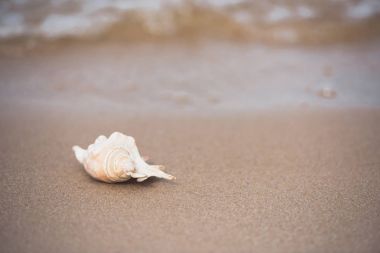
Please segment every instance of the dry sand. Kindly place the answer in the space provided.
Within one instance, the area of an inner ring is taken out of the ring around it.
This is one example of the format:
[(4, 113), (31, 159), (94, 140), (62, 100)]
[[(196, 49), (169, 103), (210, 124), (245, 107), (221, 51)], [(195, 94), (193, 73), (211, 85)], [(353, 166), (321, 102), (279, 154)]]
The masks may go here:
[[(33, 107), (26, 108), (10, 104), (1, 106), (0, 122), (1, 136), (0, 247), (0, 252), (378, 252), (380, 248), (380, 110), (309, 110), (286, 112), (259, 113), (236, 116), (207, 118), (150, 116), (132, 118), (127, 115), (110, 112), (106, 114), (71, 112), (59, 108)], [(74, 158), (71, 148), (72, 144), (87, 145), (99, 134), (110, 134), (115, 129), (134, 136), (143, 154), (151, 156), (152, 162), (166, 165), (168, 171), (177, 177), (177, 181), (151, 180), (141, 184), (133, 182), (112, 185), (95, 181), (88, 176)]]

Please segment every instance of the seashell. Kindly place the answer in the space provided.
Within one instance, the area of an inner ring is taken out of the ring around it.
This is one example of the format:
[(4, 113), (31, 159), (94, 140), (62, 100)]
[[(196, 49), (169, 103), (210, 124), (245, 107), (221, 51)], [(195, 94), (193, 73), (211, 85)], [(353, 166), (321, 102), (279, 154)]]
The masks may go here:
[(86, 172), (96, 179), (108, 183), (123, 182), (128, 180), (131, 178), (136, 178), (139, 183), (150, 177), (156, 177), (171, 180), (176, 178), (162, 171), (164, 167), (160, 165), (150, 165), (141, 157), (133, 137), (122, 134), (123, 133), (115, 132), (108, 138), (102, 135), (95, 140), (95, 143), (88, 146), (87, 151), (77, 146), (73, 146), (73, 150), (78, 161), (84, 165)]

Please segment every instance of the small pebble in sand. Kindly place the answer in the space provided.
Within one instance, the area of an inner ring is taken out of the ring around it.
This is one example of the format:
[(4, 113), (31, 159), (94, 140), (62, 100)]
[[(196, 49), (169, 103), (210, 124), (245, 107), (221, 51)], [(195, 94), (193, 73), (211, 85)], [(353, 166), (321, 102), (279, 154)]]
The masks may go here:
[(209, 95), (208, 100), (211, 104), (217, 104), (221, 101), (220, 100), (218, 97), (214, 96), (210, 96)]
[(58, 83), (54, 85), (53, 84), (53, 89), (59, 92), (63, 92), (63, 91), (67, 90), (68, 87), (67, 86), (65, 83)]
[(173, 95), (173, 98), (175, 102), (179, 105), (187, 105), (191, 103), (191, 99), (189, 95), (185, 94), (177, 94)]
[(124, 88), (124, 90), (126, 93), (130, 93), (134, 92), (138, 90), (138, 85), (133, 83), (128, 85)]
[(334, 70), (332, 66), (328, 65), (326, 65), (325, 67), (324, 65), (323, 72), (324, 76), (329, 77), (330, 77), (334, 74)]
[(305, 102), (302, 102), (299, 104), (300, 108), (304, 109), (308, 109), (310, 106), (310, 104), (309, 103), (304, 101)]
[(337, 96), (337, 92), (333, 89), (330, 87), (324, 87), (319, 90), (318, 89), (317, 95), (323, 98), (330, 99), (332, 99), (336, 97)]
[(166, 101), (168, 101), (177, 105), (182, 106), (187, 106), (192, 104), (193, 102), (192, 97), (187, 92), (183, 91), (166, 91), (161, 94), (161, 98)]

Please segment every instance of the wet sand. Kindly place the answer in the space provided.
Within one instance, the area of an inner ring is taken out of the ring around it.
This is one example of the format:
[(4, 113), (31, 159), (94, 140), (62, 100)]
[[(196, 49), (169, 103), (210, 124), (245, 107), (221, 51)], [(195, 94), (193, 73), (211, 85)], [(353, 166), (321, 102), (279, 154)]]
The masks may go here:
[[(378, 252), (380, 248), (380, 133), (380, 111), (367, 109), (333, 110), (300, 110), (259, 113), (212, 118), (157, 116), (134, 117), (121, 113), (74, 112), (57, 107), (37, 107), (6, 104), (1, 107), (0, 119), (1, 139), (0, 145), (1, 151), (0, 232), (0, 252), (272, 252)], [(71, 148), (72, 144), (87, 145), (99, 134), (110, 134), (114, 129), (134, 136), (142, 153), (151, 157), (151, 162), (166, 165), (167, 171), (176, 176), (177, 181), (151, 180), (141, 184), (133, 182), (112, 185), (95, 181), (88, 176), (74, 158)]]
[[(89, 111), (100, 108), (115, 109), (132, 114), (156, 113), (163, 114), (221, 115), (258, 110), (307, 107), (316, 108), (339, 108), (373, 107), (380, 108), (380, 71), (380, 39), (366, 43), (352, 44), (334, 44), (323, 47), (273, 47), (252, 43), (237, 43), (222, 41), (202, 41), (191, 43), (125, 43), (121, 42), (75, 43), (50, 44), (45, 47), (41, 46), (31, 50), (9, 46), (0, 48), (0, 100), (10, 100), (25, 104), (32, 103), (60, 106), (73, 110), (85, 108)], [(321, 96), (324, 89), (331, 89), (334, 95), (332, 99)]]

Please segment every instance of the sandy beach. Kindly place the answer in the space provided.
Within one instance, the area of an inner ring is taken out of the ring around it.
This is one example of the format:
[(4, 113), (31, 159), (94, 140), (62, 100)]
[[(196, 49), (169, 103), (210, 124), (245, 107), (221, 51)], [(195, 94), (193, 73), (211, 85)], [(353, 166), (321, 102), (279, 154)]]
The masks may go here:
[[(280, 5), (263, 1), (229, 1), (224, 5), (192, 5), (187, 1), (175, 8), (151, 10), (158, 1), (62, 1), (45, 1), (33, 4), (28, 1), (7, 1), (0, 8), (0, 69), (0, 252), (238, 252), (380, 252), (380, 74), (379, 7), (376, 1), (315, 1), (309, 6), (297, 1), (286, 1)], [(107, 184), (93, 180), (76, 160), (72, 148), (73, 144), (86, 147), (102, 134), (108, 136), (116, 130), (134, 137), (142, 154), (151, 158), (150, 163), (165, 165), (167, 172), (177, 177), (175, 182), (155, 179), (140, 183), (133, 180), (118, 184)]]
[[(4, 103), (1, 108), (1, 151), (0, 234), (1, 252), (217, 252), (376, 252), (380, 247), (380, 203), (378, 199), (380, 195), (380, 137), (379, 133), (380, 111), (367, 109), (333, 110), (299, 110), (208, 118), (202, 117), (156, 116), (130, 117), (126, 114), (109, 112), (101, 115), (97, 112), (73, 112), (57, 107), (27, 106)], [(110, 134), (115, 129), (135, 136), (143, 155), (149, 155), (154, 163), (165, 164), (168, 171), (177, 177), (177, 181), (149, 180), (141, 184), (135, 182), (108, 184), (95, 181), (89, 177), (75, 159), (71, 149), (72, 144), (87, 145), (99, 134)]]

